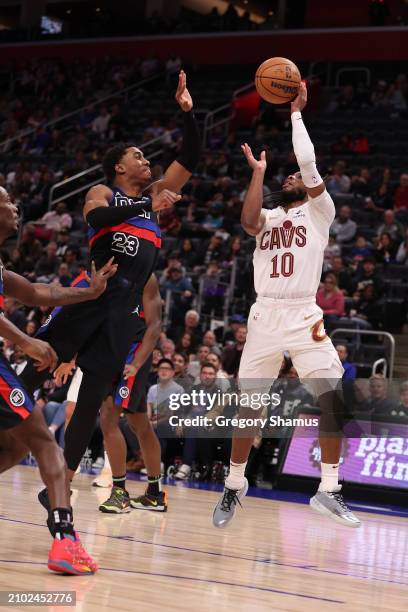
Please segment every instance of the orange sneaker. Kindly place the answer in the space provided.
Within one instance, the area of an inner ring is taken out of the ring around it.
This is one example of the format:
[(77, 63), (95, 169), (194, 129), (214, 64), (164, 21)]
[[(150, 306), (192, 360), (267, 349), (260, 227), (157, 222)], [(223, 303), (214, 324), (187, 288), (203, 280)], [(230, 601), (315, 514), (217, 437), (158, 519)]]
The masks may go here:
[(97, 564), (87, 552), (76, 534), (75, 535), (75, 540), (66, 537), (61, 540), (55, 539), (54, 540), (49, 553), (48, 562), (48, 568), (53, 571), (73, 575), (87, 575), (94, 574), (98, 568)]

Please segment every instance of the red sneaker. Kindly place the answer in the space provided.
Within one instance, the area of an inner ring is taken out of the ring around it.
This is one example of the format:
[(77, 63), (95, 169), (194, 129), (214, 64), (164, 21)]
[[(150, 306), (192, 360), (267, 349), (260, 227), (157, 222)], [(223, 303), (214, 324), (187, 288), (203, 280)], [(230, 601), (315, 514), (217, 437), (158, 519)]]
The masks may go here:
[(75, 540), (66, 537), (61, 540), (55, 539), (54, 540), (49, 553), (48, 564), (48, 568), (53, 571), (73, 575), (87, 575), (94, 574), (98, 568), (97, 564), (87, 552), (75, 533)]

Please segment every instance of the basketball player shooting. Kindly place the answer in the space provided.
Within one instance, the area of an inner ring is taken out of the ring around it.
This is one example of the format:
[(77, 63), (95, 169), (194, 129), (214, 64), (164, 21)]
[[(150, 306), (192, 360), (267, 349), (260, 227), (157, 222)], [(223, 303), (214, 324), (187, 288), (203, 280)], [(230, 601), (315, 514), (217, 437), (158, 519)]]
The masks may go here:
[[(350, 527), (360, 527), (360, 520), (348, 509), (341, 495), (338, 474), (342, 440), (342, 421), (343, 411), (341, 388), (343, 369), (331, 340), (325, 334), (321, 309), (316, 305), (315, 298), (321, 275), (324, 250), (328, 242), (329, 230), (335, 216), (335, 206), (316, 167), (314, 148), (300, 114), (307, 102), (306, 85), (301, 82), (298, 95), (291, 104), (292, 142), (300, 171), (287, 177), (283, 184), (281, 195), (282, 205), (272, 210), (262, 209), (264, 176), (266, 168), (266, 156), (263, 150), (259, 160), (255, 159), (247, 143), (241, 148), (253, 172), (242, 210), (241, 221), (244, 230), (257, 239), (253, 258), (255, 288), (258, 298), (251, 308), (248, 319), (248, 334), (239, 369), (240, 388), (250, 396), (255, 391), (269, 391), (272, 381), (278, 376), (283, 350), (288, 350), (301, 379), (306, 379), (318, 398), (321, 411), (319, 434), (321, 453), (321, 480), (317, 493), (310, 501), (311, 507), (316, 511)], [(248, 484), (244, 472), (255, 432), (248, 427), (243, 437), (234, 431), (229, 475), (226, 480), (224, 492), (214, 511), (213, 524), (217, 527), (224, 527), (232, 520), (237, 505), (247, 492)], [(244, 408), (241, 416), (254, 417), (254, 410), (249, 406)]]

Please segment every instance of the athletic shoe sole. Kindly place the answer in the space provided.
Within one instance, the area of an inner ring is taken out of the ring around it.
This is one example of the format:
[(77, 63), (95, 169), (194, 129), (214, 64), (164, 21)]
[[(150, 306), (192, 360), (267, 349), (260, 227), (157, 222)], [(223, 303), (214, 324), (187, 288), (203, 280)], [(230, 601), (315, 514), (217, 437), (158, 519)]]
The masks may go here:
[(75, 569), (70, 563), (66, 561), (54, 560), (48, 560), (48, 568), (52, 571), (60, 573), (80, 576), (83, 575), (91, 575), (95, 573), (93, 570), (85, 571), (80, 571)]
[(131, 502), (130, 502), (133, 509), (137, 509), (158, 512), (167, 512), (167, 506), (151, 506), (137, 505)]
[(100, 506), (99, 509), (102, 513), (118, 514), (131, 512), (131, 508), (130, 506), (120, 509), (113, 506), (112, 507)]
[(345, 526), (353, 528), (357, 528), (361, 526), (361, 522), (355, 523), (348, 521), (346, 521), (341, 517), (333, 513), (316, 499), (314, 496), (310, 500), (309, 504), (312, 510), (318, 513), (331, 519), (336, 522)]

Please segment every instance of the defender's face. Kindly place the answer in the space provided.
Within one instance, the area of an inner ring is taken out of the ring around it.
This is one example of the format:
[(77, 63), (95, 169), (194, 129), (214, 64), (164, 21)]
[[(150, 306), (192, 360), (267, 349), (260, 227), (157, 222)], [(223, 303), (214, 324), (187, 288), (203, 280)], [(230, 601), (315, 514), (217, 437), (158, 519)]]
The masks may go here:
[(132, 179), (140, 181), (142, 183), (147, 183), (151, 180), (152, 176), (150, 168), (150, 163), (144, 156), (143, 152), (139, 149), (135, 147), (130, 147), (117, 165), (116, 170), (118, 173), (126, 176)]
[(0, 216), (2, 228), (4, 234), (2, 235), (8, 236), (14, 234), (18, 229), (19, 221), (18, 210), (14, 203), (12, 202), (8, 193), (3, 187), (0, 187)]

